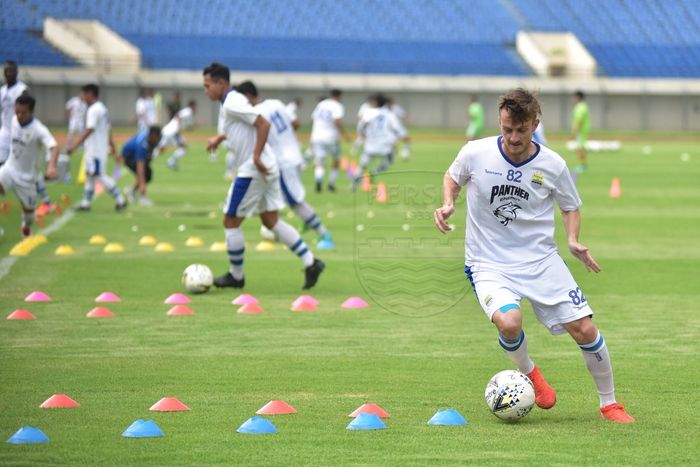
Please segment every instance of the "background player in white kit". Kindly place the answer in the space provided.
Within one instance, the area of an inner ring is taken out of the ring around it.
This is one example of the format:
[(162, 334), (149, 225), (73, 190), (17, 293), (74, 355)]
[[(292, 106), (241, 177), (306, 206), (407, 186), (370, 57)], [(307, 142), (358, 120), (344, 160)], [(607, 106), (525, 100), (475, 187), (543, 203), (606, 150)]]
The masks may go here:
[(245, 218), (257, 212), (263, 224), (269, 229), (299, 257), (305, 266), (305, 278), (304, 289), (313, 288), (325, 266), (323, 262), (315, 258), (296, 230), (278, 217), (277, 211), (284, 206), (279, 180), (279, 170), (275, 156), (266, 143), (271, 124), (248, 102), (245, 96), (230, 88), (230, 70), (220, 63), (212, 63), (203, 70), (204, 93), (213, 101), (221, 102), (220, 114), (225, 132), (209, 139), (207, 149), (212, 152), (226, 139), (236, 157), (237, 178), (230, 187), (224, 210), (224, 224), (227, 250), (231, 266), (228, 272), (214, 280), (215, 286), (241, 288), (245, 284), (243, 266), (245, 248), (243, 232), (240, 226)]
[(68, 121), (67, 144), (68, 147), (72, 146), (73, 141), (76, 135), (80, 135), (84, 131), (85, 125), (85, 120), (87, 109), (86, 103), (78, 96), (73, 96), (66, 102), (65, 106), (66, 116)]
[(93, 83), (81, 87), (81, 97), (86, 103), (88, 107), (86, 115), (86, 129), (66, 151), (70, 154), (84, 142), (86, 180), (84, 188), (83, 200), (77, 209), (85, 211), (90, 209), (96, 181), (99, 181), (110, 195), (114, 197), (116, 202), (115, 208), (118, 212), (127, 206), (126, 201), (116, 186), (114, 179), (106, 174), (108, 154), (112, 154), (118, 164), (122, 162), (122, 157), (116, 153), (111, 131), (111, 125), (108, 111), (106, 107), (99, 99), (99, 87)]
[(190, 100), (187, 106), (179, 110), (175, 116), (162, 128), (162, 137), (154, 153), (155, 158), (168, 146), (177, 146), (172, 155), (167, 159), (167, 166), (173, 170), (178, 170), (179, 166), (178, 161), (186, 155), (187, 149), (186, 142), (181, 132), (193, 126), (194, 122), (194, 116), (196, 112), (196, 101)]
[(155, 101), (154, 98), (154, 91), (151, 89), (143, 89), (141, 92), (139, 97), (136, 102), (135, 106), (138, 131), (147, 131), (151, 126), (156, 125), (158, 121)]
[(312, 113), (312, 130), (310, 138), (311, 147), (315, 158), (315, 171), (316, 191), (321, 193), (325, 172), (325, 160), (328, 155), (332, 158), (332, 166), (328, 181), (328, 189), (334, 192), (338, 173), (340, 153), (340, 136), (347, 140), (342, 123), (342, 119), (344, 115), (344, 108), (341, 102), (342, 92), (337, 89), (332, 89), (329, 97), (319, 102)]
[(352, 188), (354, 191), (362, 179), (363, 175), (374, 159), (379, 159), (379, 164), (369, 173), (372, 177), (388, 169), (394, 159), (394, 152), (397, 141), (401, 139), (407, 145), (409, 141), (408, 134), (396, 115), (387, 106), (387, 99), (383, 94), (378, 94), (372, 99), (376, 106), (368, 109), (363, 112), (361, 121), (358, 127), (358, 134), (361, 134), (364, 141), (364, 148), (360, 160), (360, 166), (358, 176), (354, 179)]
[(0, 169), (0, 195), (4, 195), (10, 190), (14, 191), (22, 206), (22, 232), (25, 237), (31, 236), (31, 226), (34, 220), (34, 213), (37, 203), (36, 179), (44, 176), (37, 169), (47, 149), (51, 150), (51, 157), (47, 166), (46, 177), (50, 179), (58, 177), (56, 166), (58, 155), (58, 147), (56, 141), (49, 131), (33, 114), (36, 101), (33, 97), (26, 93), (19, 96), (15, 102), (15, 114), (11, 123), (11, 142), (10, 155), (6, 162)]
[(1, 112), (0, 131), (0, 166), (5, 163), (10, 154), (11, 134), (12, 121), (15, 115), (15, 102), (18, 97), (28, 90), (28, 85), (17, 79), (18, 73), (18, 68), (16, 62), (8, 60), (4, 66), (3, 72), (6, 83), (0, 89), (0, 108)]
[(581, 202), (564, 160), (556, 153), (532, 141), (532, 135), (539, 122), (540, 107), (534, 95), (522, 88), (507, 92), (499, 101), (499, 121), (502, 135), (473, 141), (464, 146), (444, 177), (443, 206), (435, 210), (435, 223), (443, 234), (450, 230), (447, 221), (454, 211), (454, 202), (463, 186), (467, 186), (467, 222), (465, 271), (474, 288), (478, 301), (499, 332), (499, 343), (509, 357), (534, 383), (537, 406), (550, 409), (556, 403), (556, 394), (529, 356), (525, 335), (522, 329), (521, 298), (527, 298), (531, 303), (537, 319), (555, 335), (568, 332), (581, 349), (585, 363), (596, 385), (599, 394), (601, 415), (608, 420), (620, 423), (635, 422), (615, 400), (612, 366), (605, 341), (591, 319), (593, 313), (584, 295), (559, 255), (554, 240), (554, 200), (558, 204), (563, 217), (570, 252), (585, 264), (589, 271), (599, 272), (600, 268), (590, 254), (587, 247), (579, 243), (580, 217), (579, 209)]
[(259, 95), (257, 88), (250, 80), (236, 85), (236, 90), (245, 95), (249, 101), (271, 125), (267, 141), (277, 158), (280, 171), (280, 183), (284, 199), (292, 210), (303, 220), (306, 227), (314, 229), (320, 238), (317, 248), (330, 249), (334, 247), (332, 237), (318, 217), (315, 211), (305, 200), (305, 191), (301, 176), (301, 167), (303, 163), (303, 158), (294, 130), (300, 126), (298, 120), (292, 120), (287, 113), (286, 107), (282, 101), (274, 99), (263, 99)]

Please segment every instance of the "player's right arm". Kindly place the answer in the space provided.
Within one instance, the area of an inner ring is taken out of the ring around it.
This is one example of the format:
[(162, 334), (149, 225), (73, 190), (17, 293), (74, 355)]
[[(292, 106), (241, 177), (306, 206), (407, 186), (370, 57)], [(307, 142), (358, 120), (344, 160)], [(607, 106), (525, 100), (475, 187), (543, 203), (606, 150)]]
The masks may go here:
[(454, 203), (461, 189), (461, 188), (453, 179), (448, 170), (443, 177), (443, 205), (435, 210), (434, 215), (434, 220), (436, 225), (440, 232), (444, 234), (452, 230), (446, 220), (454, 213)]
[(65, 149), (68, 155), (72, 154), (77, 148), (81, 146), (84, 142), (93, 132), (95, 128), (86, 128), (80, 136), (74, 141), (72, 146)]

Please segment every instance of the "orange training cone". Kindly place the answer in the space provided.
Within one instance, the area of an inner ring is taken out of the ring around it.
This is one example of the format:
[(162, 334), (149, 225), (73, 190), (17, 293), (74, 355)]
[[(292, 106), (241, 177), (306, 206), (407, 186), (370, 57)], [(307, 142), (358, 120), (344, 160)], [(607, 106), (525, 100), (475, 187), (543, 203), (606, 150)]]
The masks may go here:
[(383, 204), (387, 203), (388, 199), (387, 189), (385, 184), (384, 182), (380, 182), (377, 186), (376, 199), (377, 202)]
[(364, 174), (362, 179), (361, 190), (364, 192), (370, 192), (372, 188), (371, 180), (368, 174)]
[(347, 157), (346, 156), (342, 156), (340, 160), (340, 170), (344, 171), (345, 172), (348, 170), (349, 166), (349, 161)]
[(36, 319), (34, 315), (29, 311), (25, 309), (17, 309), (7, 316), (7, 320), (34, 320)]
[(274, 415), (291, 414), (298, 413), (296, 409), (284, 401), (280, 400), (272, 400), (257, 411), (256, 414), (261, 415)]
[(620, 181), (618, 177), (614, 177), (612, 181), (609, 193), (610, 198), (620, 198), (622, 193)]
[(172, 397), (164, 397), (148, 409), (152, 411), (170, 412), (173, 411), (187, 411), (191, 410), (188, 406), (181, 402), (177, 399)]
[(245, 304), (239, 309), (238, 309), (237, 313), (242, 314), (258, 314), (263, 312), (263, 308), (256, 304)]
[(64, 394), (55, 394), (40, 405), (40, 408), (70, 408), (79, 407), (80, 404), (68, 396)]
[(170, 309), (167, 313), (168, 316), (172, 316), (193, 315), (194, 311), (185, 305), (176, 305)]
[(115, 316), (114, 313), (105, 307), (98, 306), (94, 308), (86, 314), (86, 317), (91, 318), (111, 318)]
[(375, 414), (381, 418), (390, 418), (390, 414), (383, 410), (380, 406), (376, 404), (367, 403), (362, 405), (348, 416), (353, 417), (357, 417), (359, 414), (364, 413)]

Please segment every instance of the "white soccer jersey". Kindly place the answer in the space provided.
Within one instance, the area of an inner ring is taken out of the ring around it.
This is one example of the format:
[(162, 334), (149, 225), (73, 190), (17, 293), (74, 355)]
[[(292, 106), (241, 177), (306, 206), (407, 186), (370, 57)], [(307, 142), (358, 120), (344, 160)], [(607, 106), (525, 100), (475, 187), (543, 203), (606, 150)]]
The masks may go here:
[(399, 119), (400, 121), (404, 120), (407, 114), (405, 110), (400, 106), (398, 104), (394, 104), (390, 107), (390, 111), (394, 113)]
[(9, 156), (9, 152), (11, 137), (11, 131), (12, 121), (15, 115), (15, 100), (29, 88), (26, 84), (18, 80), (12, 87), (8, 87), (6, 83), (0, 89), (0, 164), (4, 162)]
[(138, 119), (138, 126), (140, 130), (145, 129), (157, 123), (156, 110), (154, 98), (138, 98), (136, 102), (136, 112)]
[(83, 131), (85, 125), (85, 121), (87, 109), (87, 106), (84, 101), (77, 96), (74, 96), (65, 103), (65, 108), (70, 114), (68, 125), (69, 131), (74, 131), (78, 132)]
[(8, 168), (12, 173), (14, 179), (28, 185), (35, 183), (40, 174), (39, 169), (40, 164), (43, 160), (47, 150), (54, 148), (57, 144), (54, 138), (46, 127), (37, 118), (33, 118), (29, 123), (23, 126), (19, 123), (18, 119), (14, 116), (11, 126), (11, 139), (10, 156), (6, 164)]
[(182, 130), (185, 130), (193, 125), (193, 110), (189, 107), (185, 107), (179, 111), (162, 129), (162, 134), (169, 136), (174, 135), (178, 133)]
[(363, 119), (364, 114), (369, 110), (374, 108), (373, 106), (369, 104), (370, 103), (366, 101), (361, 104), (361, 105), (358, 110), (357, 116), (360, 123)]
[[(251, 177), (261, 175), (253, 161), (253, 154), (256, 142), (256, 129), (253, 125), (260, 112), (252, 106), (244, 95), (231, 89), (225, 97), (220, 110), (220, 118), (223, 122), (223, 132), (235, 157), (234, 163), (239, 177)], [(270, 147), (266, 144), (261, 155), (261, 161), (267, 168), (271, 176), (278, 173), (278, 167), (275, 156)]]
[(328, 98), (318, 103), (312, 114), (312, 118), (313, 122), (311, 135), (310, 139), (311, 143), (326, 144), (332, 144), (339, 142), (339, 132), (333, 120), (343, 119), (344, 113), (344, 108), (342, 104), (334, 99)]
[(292, 122), (298, 119), (298, 106), (296, 102), (292, 101), (293, 102), (289, 102), (286, 106), (285, 109), (289, 118)]
[(254, 107), (260, 111), (261, 115), (270, 122), (271, 126), (268, 138), (268, 143), (277, 157), (278, 162), (281, 169), (298, 166), (303, 163), (303, 159), (299, 145), (292, 125), (292, 121), (286, 111), (284, 103), (275, 99), (267, 99)]
[(111, 125), (108, 111), (105, 105), (101, 101), (97, 101), (88, 107), (86, 115), (86, 129), (93, 130), (84, 143), (85, 153), (85, 157), (88, 158), (106, 161), (109, 151), (109, 145)]
[(391, 153), (398, 138), (403, 138), (408, 134), (396, 115), (384, 106), (380, 108), (370, 108), (363, 113), (363, 118), (360, 124), (360, 128), (364, 135), (364, 151), (368, 154), (379, 155), (377, 154), (385, 155)]
[(513, 268), (533, 266), (557, 251), (554, 240), (554, 200), (563, 211), (577, 210), (582, 204), (565, 162), (556, 152), (536, 144), (536, 153), (523, 163), (515, 164), (506, 158), (501, 147), (501, 136), (471, 141), (463, 147), (449, 169), (449, 174), (458, 185), (467, 187), (467, 223), (465, 249), (466, 264), (474, 270)]

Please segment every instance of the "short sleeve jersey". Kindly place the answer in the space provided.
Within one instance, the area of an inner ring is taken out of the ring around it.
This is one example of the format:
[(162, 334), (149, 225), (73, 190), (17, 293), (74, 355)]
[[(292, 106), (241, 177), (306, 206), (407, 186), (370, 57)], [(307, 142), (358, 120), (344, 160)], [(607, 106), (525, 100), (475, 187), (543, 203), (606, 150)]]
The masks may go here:
[(334, 121), (342, 119), (344, 115), (344, 107), (340, 102), (334, 99), (328, 98), (318, 103), (312, 114), (312, 118), (313, 122), (310, 140), (312, 143), (327, 144), (331, 144), (339, 142), (339, 132)]
[[(235, 158), (234, 163), (239, 177), (252, 177), (261, 175), (253, 160), (253, 153), (256, 142), (256, 131), (254, 124), (260, 112), (254, 108), (245, 96), (231, 89), (224, 98), (220, 111), (223, 133)], [(271, 175), (279, 172), (276, 158), (270, 147), (266, 144), (261, 155), (261, 161), (267, 168)]]
[(7, 164), (16, 179), (26, 184), (34, 184), (39, 174), (39, 166), (45, 155), (47, 149), (54, 148), (57, 144), (54, 138), (46, 127), (42, 122), (35, 118), (25, 125), (21, 125), (16, 117), (14, 117), (11, 126), (11, 138), (10, 155)]
[(148, 131), (140, 131), (133, 136), (122, 148), (122, 156), (126, 159), (138, 161), (145, 161), (150, 159), (153, 150), (153, 146), (149, 145), (148, 140)]
[(562, 210), (569, 211), (577, 210), (582, 204), (564, 160), (556, 152), (535, 143), (536, 151), (530, 158), (516, 165), (504, 155), (501, 145), (501, 136), (471, 141), (463, 147), (448, 170), (449, 175), (460, 186), (467, 186), (467, 222), (465, 246), (465, 262), (475, 270), (479, 268), (494, 269), (529, 267), (557, 252), (554, 240), (554, 201)]
[(360, 127), (363, 132), (365, 137), (364, 148), (365, 152), (371, 154), (389, 154), (393, 149), (398, 137), (402, 137), (406, 136), (406, 131), (396, 115), (385, 107), (380, 108), (371, 108), (364, 112)]
[(91, 129), (92, 133), (87, 138), (84, 145), (85, 149), (85, 157), (94, 159), (106, 160), (109, 150), (109, 142), (111, 126), (108, 110), (101, 101), (97, 101), (88, 107), (86, 118), (86, 129)]
[(85, 103), (78, 96), (74, 96), (66, 102), (65, 109), (70, 113), (69, 122), (69, 126), (73, 128), (78, 128), (84, 126), (86, 114), (87, 107)]
[(1, 112), (0, 131), (9, 134), (11, 130), (12, 121), (15, 115), (15, 102), (18, 97), (28, 89), (27, 85), (21, 81), (17, 81), (12, 87), (8, 87), (7, 84), (0, 87), (0, 102)]
[(584, 101), (580, 101), (574, 106), (573, 113), (573, 120), (572, 122), (573, 126), (578, 126), (578, 132), (584, 135), (588, 134), (590, 130), (590, 126), (589, 109), (587, 103)]
[(254, 107), (260, 111), (262, 116), (270, 122), (271, 126), (268, 138), (268, 143), (277, 157), (280, 168), (296, 167), (302, 163), (303, 159), (299, 145), (292, 125), (292, 121), (287, 112), (284, 103), (275, 99), (267, 99)]

